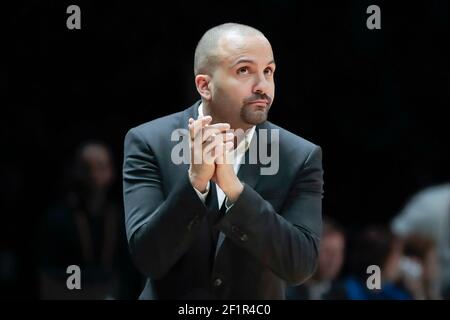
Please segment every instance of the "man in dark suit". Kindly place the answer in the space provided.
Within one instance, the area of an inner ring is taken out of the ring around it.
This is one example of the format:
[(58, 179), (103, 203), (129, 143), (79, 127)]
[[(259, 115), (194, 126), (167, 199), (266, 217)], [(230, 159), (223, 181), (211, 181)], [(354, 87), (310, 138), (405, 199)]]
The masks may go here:
[[(138, 268), (148, 279), (140, 299), (284, 299), (286, 286), (300, 284), (310, 277), (316, 268), (321, 228), (321, 207), (323, 188), (321, 148), (267, 121), (267, 115), (274, 97), (274, 78), (275, 64), (270, 43), (260, 31), (248, 26), (229, 23), (209, 29), (197, 44), (194, 63), (195, 84), (202, 99), (184, 111), (151, 121), (130, 130), (125, 139), (123, 178), (127, 236), (131, 254)], [(261, 153), (265, 148), (270, 150), (270, 169)], [(183, 156), (177, 156), (178, 146), (185, 146)], [(263, 139), (268, 131), (271, 140)], [(233, 153), (232, 162), (228, 156)]]

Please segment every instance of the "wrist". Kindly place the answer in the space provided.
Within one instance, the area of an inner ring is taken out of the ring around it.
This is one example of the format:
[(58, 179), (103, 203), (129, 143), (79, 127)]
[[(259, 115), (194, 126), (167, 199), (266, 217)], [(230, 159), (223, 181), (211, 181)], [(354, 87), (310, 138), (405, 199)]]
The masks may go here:
[(225, 190), (223, 190), (230, 202), (233, 203), (238, 199), (244, 188), (243, 184), (238, 179), (232, 184), (231, 184), (229, 189)]
[(189, 179), (192, 186), (197, 190), (202, 193), (205, 193), (207, 189), (207, 186), (209, 181), (204, 179), (199, 178), (194, 174), (192, 174), (189, 170)]

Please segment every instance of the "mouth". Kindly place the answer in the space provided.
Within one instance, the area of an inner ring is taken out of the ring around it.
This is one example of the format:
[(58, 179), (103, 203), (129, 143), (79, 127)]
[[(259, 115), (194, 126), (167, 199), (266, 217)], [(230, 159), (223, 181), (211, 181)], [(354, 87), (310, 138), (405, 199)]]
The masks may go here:
[(257, 107), (258, 108), (264, 109), (268, 107), (269, 103), (267, 100), (254, 100), (256, 101), (252, 101), (248, 102), (249, 105), (253, 105)]

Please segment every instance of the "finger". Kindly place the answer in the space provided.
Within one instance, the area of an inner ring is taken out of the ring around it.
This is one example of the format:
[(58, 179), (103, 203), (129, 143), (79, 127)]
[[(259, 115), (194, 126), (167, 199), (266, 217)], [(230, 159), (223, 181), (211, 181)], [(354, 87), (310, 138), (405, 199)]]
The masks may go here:
[(194, 121), (201, 121), (205, 123), (207, 123), (211, 122), (212, 118), (211, 116), (207, 115), (205, 116), (201, 116), (203, 117), (198, 116), (197, 120)]
[(229, 132), (228, 132), (224, 134), (222, 134), (223, 138), (223, 142), (226, 143), (224, 142), (232, 141), (234, 144), (234, 137), (235, 137), (233, 133)]
[(232, 150), (234, 146), (234, 143), (229, 141), (225, 143), (225, 148), (227, 153), (228, 152)]
[(193, 129), (195, 130), (191, 130), (191, 140), (195, 140), (194, 141), (199, 143), (203, 143), (212, 136), (217, 135), (229, 129), (229, 124), (225, 123), (218, 123), (216, 124), (215, 124), (203, 127), (202, 130), (199, 130), (198, 126)]
[(222, 144), (222, 141), (219, 139), (213, 139), (215, 140), (210, 140), (204, 143), (203, 145), (202, 152), (203, 150), (203, 155), (212, 154), (215, 156), (216, 156), (214, 153), (214, 149)]
[(214, 160), (214, 161), (224, 156), (224, 154), (228, 152), (228, 150), (232, 149), (233, 145), (234, 144), (230, 142), (226, 143), (223, 143), (222, 139), (216, 138), (218, 139), (216, 139), (212, 141), (208, 141), (204, 144), (205, 146), (203, 150), (204, 150), (204, 156)]
[(188, 123), (190, 126), (194, 125), (198, 126), (203, 127), (206, 125), (207, 125), (212, 121), (212, 117), (210, 116), (205, 116), (196, 120), (195, 120), (191, 117), (189, 118)]
[[(200, 133), (201, 129), (208, 125), (212, 120), (212, 117), (210, 116), (206, 116), (195, 120), (194, 121), (191, 117), (189, 120), (189, 126), (188, 124), (189, 129), (189, 133), (191, 138), (192, 141), (198, 133), (199, 131)], [(192, 120), (191, 122), (190, 120), (191, 118)]]
[(215, 136), (220, 135), (226, 131), (229, 130), (230, 126), (228, 123), (219, 123), (211, 125), (210, 125), (202, 129), (202, 143), (203, 143), (212, 136)]
[(215, 140), (213, 141), (207, 142), (205, 146), (203, 148), (203, 153), (202, 155), (204, 163), (211, 164), (213, 164), (216, 159), (220, 154), (219, 149), (223, 143), (219, 140)]
[(228, 123), (214, 123), (216, 124), (209, 125), (207, 129), (217, 129), (222, 132), (230, 129), (230, 124)]
[(203, 116), (201, 119), (202, 123), (204, 124), (208, 124), (212, 121), (212, 117), (208, 115), (207, 116)]
[(218, 164), (223, 164), (224, 162), (224, 144), (222, 143), (216, 147), (215, 150), (216, 155), (215, 159), (215, 163)]
[(234, 142), (229, 141), (223, 144), (223, 152), (220, 164), (234, 164), (234, 155), (235, 155), (232, 151), (234, 147)]
[(225, 142), (227, 143), (222, 143), (219, 150), (220, 150), (220, 154), (216, 157), (215, 163), (218, 164), (232, 164), (234, 163), (233, 158), (233, 153), (230, 153), (231, 150), (233, 150), (234, 144), (233, 142)]
[(203, 145), (204, 144), (207, 142), (209, 142), (215, 139), (217, 139), (223, 143), (231, 142), (232, 146), (234, 146), (234, 134), (232, 133), (215, 133), (207, 132), (204, 137)]

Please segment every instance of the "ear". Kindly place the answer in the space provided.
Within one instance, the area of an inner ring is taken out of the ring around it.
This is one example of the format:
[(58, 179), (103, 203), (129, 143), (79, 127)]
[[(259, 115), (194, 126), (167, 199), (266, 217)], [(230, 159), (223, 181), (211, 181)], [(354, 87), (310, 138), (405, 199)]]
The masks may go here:
[(210, 85), (211, 87), (211, 77), (208, 75), (202, 74), (200, 74), (195, 77), (195, 83), (197, 90), (203, 99), (207, 100), (211, 100), (211, 95), (212, 97)]

